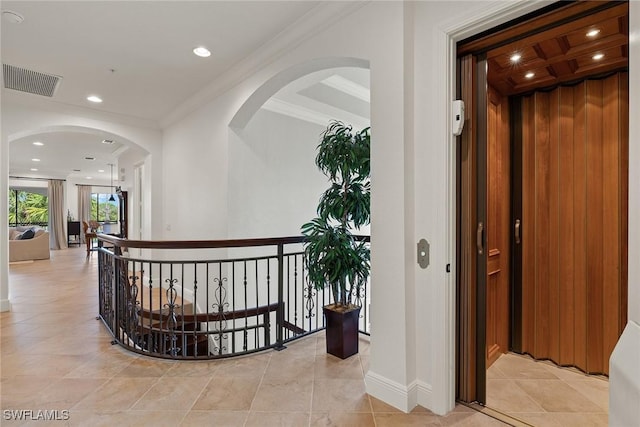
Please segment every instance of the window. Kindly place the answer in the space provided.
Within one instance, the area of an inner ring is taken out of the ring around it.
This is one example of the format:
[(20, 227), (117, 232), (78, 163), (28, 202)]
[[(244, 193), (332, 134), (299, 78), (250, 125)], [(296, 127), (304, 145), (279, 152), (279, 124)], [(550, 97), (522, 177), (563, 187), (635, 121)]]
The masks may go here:
[[(119, 200), (116, 194), (91, 193), (91, 220), (103, 223), (118, 222)], [(113, 201), (108, 201), (112, 195), (115, 200)]]
[(10, 189), (9, 194), (9, 207), (8, 218), (9, 226), (28, 225), (38, 225), (46, 228), (48, 224), (48, 199), (47, 195), (16, 189)]

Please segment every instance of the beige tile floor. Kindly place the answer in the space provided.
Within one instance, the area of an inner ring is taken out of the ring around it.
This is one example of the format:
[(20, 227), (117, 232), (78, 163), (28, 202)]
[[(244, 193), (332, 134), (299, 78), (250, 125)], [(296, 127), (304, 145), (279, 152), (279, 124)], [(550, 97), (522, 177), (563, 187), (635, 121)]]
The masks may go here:
[(487, 407), (500, 411), (534, 426), (549, 427), (559, 427), (608, 426), (608, 380), (604, 377), (588, 376), (576, 369), (568, 368), (560, 368), (548, 361), (535, 361), (528, 356), (509, 353), (501, 356), (487, 371)]
[[(282, 352), (268, 351), (247, 357), (205, 362), (180, 362), (160, 360), (133, 354), (110, 344), (111, 337), (97, 318), (97, 258), (94, 253), (87, 262), (82, 248), (52, 252), (52, 260), (10, 265), (10, 285), (12, 312), (0, 313), (0, 393), (2, 413), (1, 425), (140, 426), (379, 426), (500, 426), (504, 423), (460, 405), (446, 417), (439, 417), (421, 407), (405, 414), (366, 394), (363, 377), (368, 365), (368, 341), (362, 339), (360, 354), (343, 361), (325, 354), (323, 334), (317, 334), (291, 343)], [(69, 410), (69, 419), (65, 421), (7, 421), (4, 410)]]

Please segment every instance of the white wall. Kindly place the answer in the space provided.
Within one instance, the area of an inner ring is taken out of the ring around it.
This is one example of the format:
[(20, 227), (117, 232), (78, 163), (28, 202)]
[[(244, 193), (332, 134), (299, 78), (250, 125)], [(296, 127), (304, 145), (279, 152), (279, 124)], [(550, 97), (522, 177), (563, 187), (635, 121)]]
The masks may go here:
[(231, 134), (229, 149), (229, 238), (279, 237), (300, 235), (300, 226), (316, 216), (316, 209), (319, 197), (328, 186), (327, 178), (320, 173), (314, 163), (319, 136), (323, 130), (322, 126), (261, 109), (256, 114), (240, 135)]
[[(394, 394), (395, 384), (407, 385), (415, 379), (415, 366), (408, 366), (407, 347), (414, 337), (408, 337), (405, 314), (405, 286), (414, 286), (405, 282), (405, 260), (414, 253), (405, 254), (405, 231), (404, 116), (403, 86), (403, 6), (396, 2), (373, 2), (362, 7), (355, 13), (327, 27), (311, 38), (299, 41), (274, 61), (260, 68), (242, 82), (165, 130), (164, 200), (173, 202), (165, 205), (165, 221), (172, 229), (164, 235), (171, 238), (195, 238), (194, 223), (200, 238), (225, 238), (228, 227), (228, 145), (230, 136), (229, 123), (244, 101), (270, 78), (290, 68), (315, 59), (335, 56), (361, 58), (369, 61), (371, 73), (372, 175), (372, 330), (371, 373), (378, 390), (369, 389), (375, 396), (391, 392), (393, 404), (408, 410), (406, 396)], [(399, 313), (390, 317), (389, 312)]]
[(227, 93), (218, 102), (209, 104), (177, 123), (165, 129), (163, 142), (164, 170), (162, 186), (164, 201), (163, 212), (164, 216), (163, 231), (164, 239), (225, 239), (227, 235), (227, 141), (229, 131), (227, 125), (232, 116), (234, 106)]

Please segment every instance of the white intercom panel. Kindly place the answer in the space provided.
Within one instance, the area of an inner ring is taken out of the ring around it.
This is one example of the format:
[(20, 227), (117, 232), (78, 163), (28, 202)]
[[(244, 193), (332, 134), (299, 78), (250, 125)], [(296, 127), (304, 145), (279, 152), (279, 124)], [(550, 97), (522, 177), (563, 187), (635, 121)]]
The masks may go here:
[(464, 126), (465, 116), (465, 108), (463, 100), (454, 100), (452, 106), (452, 131), (455, 136), (461, 135)]

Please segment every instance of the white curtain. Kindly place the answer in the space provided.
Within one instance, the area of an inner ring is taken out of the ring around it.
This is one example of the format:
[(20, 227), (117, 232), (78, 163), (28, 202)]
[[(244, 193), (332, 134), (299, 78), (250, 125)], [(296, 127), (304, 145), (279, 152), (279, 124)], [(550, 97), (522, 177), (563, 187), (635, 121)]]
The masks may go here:
[(64, 214), (64, 186), (63, 181), (50, 179), (48, 182), (48, 209), (49, 219), (48, 226), (50, 237), (50, 249), (56, 250), (66, 248), (67, 244), (65, 225), (66, 218)]
[[(91, 198), (92, 186), (82, 185), (78, 185), (78, 210), (79, 220), (81, 224), (81, 230), (83, 230), (82, 221), (89, 221), (91, 212)], [(81, 239), (82, 243), (86, 243), (85, 240), (84, 234), (85, 233), (81, 232)]]

